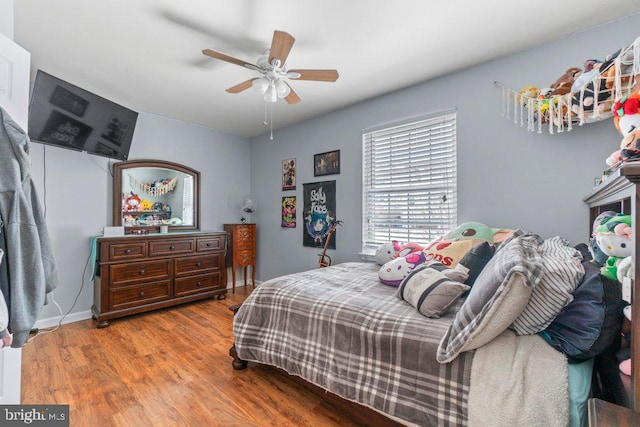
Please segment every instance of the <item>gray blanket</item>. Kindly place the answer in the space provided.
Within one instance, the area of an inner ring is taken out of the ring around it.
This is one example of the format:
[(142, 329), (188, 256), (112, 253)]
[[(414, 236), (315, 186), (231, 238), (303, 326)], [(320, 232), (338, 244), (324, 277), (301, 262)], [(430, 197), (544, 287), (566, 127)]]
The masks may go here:
[(449, 313), (438, 319), (425, 318), (410, 305), (395, 296), (396, 289), (380, 283), (377, 277), (379, 265), (367, 263), (346, 263), (277, 278), (261, 284), (246, 300), (235, 316), (234, 327), (236, 349), (241, 359), (276, 366), (349, 400), (355, 401), (408, 423), (425, 426), (466, 425), (468, 416), (467, 402), (473, 352), (465, 352), (449, 364), (438, 364), (435, 357), (438, 345), (461, 303), (457, 303)]

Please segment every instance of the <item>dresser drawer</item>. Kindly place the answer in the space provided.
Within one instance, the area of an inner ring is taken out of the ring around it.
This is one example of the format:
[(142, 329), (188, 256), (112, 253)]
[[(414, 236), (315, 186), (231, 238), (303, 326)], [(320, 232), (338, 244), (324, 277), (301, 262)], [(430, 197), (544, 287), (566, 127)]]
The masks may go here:
[(160, 260), (156, 261), (152, 261), (129, 263), (114, 265), (110, 266), (111, 287), (125, 286), (135, 282), (146, 281), (153, 279), (157, 280), (162, 279), (168, 279), (170, 274), (170, 264), (171, 260)]
[(191, 253), (195, 251), (195, 239), (182, 239), (178, 240), (172, 240), (150, 241), (149, 244), (149, 256), (165, 256), (170, 255)]
[(174, 275), (179, 276), (200, 273), (208, 271), (218, 270), (221, 268), (222, 258), (222, 254), (212, 254), (210, 255), (205, 255), (179, 258), (175, 259), (175, 266)]
[(212, 237), (202, 238), (196, 239), (196, 246), (198, 252), (209, 251), (219, 251), (224, 250), (224, 236), (218, 236)]
[(109, 260), (113, 261), (120, 260), (129, 260), (142, 259), (146, 257), (146, 251), (147, 247), (146, 242), (132, 242), (130, 243), (114, 243), (108, 245), (108, 252)]
[(255, 228), (252, 226), (240, 226), (235, 230), (234, 237), (234, 245), (236, 250), (249, 249), (253, 249), (255, 246)]
[(252, 250), (238, 250), (233, 254), (233, 258), (237, 266), (242, 266), (255, 265), (255, 252)]
[(118, 310), (140, 306), (151, 303), (166, 300), (170, 298), (170, 280), (161, 281), (119, 288), (111, 290), (110, 294), (111, 310)]
[(182, 278), (175, 278), (175, 296), (177, 297), (200, 293), (215, 289), (222, 288), (221, 277), (221, 272), (216, 272), (212, 273), (203, 274)]

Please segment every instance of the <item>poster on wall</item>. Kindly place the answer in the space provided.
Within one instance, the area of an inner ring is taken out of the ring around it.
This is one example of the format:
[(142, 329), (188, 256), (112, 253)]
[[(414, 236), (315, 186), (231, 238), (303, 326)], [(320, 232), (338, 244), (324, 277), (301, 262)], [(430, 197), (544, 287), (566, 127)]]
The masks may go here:
[[(336, 219), (336, 180), (304, 184), (303, 195), (304, 204), (303, 219), (304, 223), (303, 232), (303, 246), (312, 247), (324, 247), (325, 241), (331, 227), (332, 222)], [(335, 249), (336, 231), (331, 236), (328, 247), (330, 249)]]
[(289, 196), (287, 197), (282, 197), (282, 216), (281, 227), (286, 228), (296, 228), (296, 196)]
[(295, 190), (296, 188), (296, 161), (295, 157), (290, 159), (286, 159), (282, 161), (282, 191)]

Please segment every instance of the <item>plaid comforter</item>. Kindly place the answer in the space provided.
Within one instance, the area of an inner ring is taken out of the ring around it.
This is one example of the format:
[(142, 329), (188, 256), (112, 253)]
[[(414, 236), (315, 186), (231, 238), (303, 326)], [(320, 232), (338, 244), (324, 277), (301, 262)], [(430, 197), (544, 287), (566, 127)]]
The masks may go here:
[(261, 284), (246, 300), (234, 318), (235, 345), (240, 359), (276, 366), (349, 400), (355, 401), (408, 423), (424, 426), (467, 425), (467, 408), (472, 352), (463, 353), (451, 363), (439, 364), (435, 357), (440, 339), (446, 332), (461, 302), (440, 319), (425, 318), (416, 309), (395, 297), (396, 289), (380, 283), (377, 276), (379, 265), (368, 263), (345, 263), (334, 266), (280, 277)]

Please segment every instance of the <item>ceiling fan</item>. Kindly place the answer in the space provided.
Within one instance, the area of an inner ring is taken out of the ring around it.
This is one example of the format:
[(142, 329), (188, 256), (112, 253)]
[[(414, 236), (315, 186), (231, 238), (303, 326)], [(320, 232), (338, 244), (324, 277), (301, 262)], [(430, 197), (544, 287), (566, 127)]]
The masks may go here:
[(247, 80), (225, 90), (230, 93), (239, 93), (251, 87), (264, 95), (264, 100), (268, 102), (276, 102), (278, 98), (284, 98), (288, 104), (297, 104), (301, 99), (290, 86), (287, 80), (302, 80), (335, 82), (339, 76), (337, 70), (311, 69), (289, 69), (286, 63), (287, 58), (296, 39), (286, 32), (275, 30), (270, 49), (264, 52), (255, 65), (240, 59), (235, 58), (218, 51), (210, 49), (203, 49), (202, 54), (259, 72), (261, 76)]

